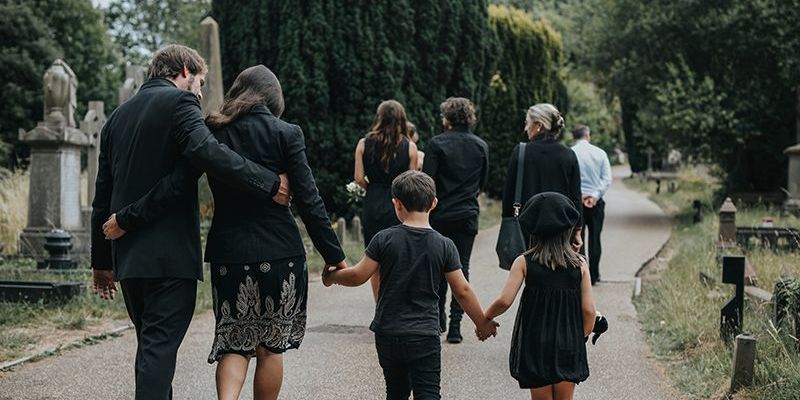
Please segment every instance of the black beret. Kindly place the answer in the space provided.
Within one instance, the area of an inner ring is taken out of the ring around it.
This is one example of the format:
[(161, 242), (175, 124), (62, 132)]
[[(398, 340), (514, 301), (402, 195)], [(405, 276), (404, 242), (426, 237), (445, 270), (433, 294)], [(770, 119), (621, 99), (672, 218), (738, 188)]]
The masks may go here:
[(581, 215), (571, 200), (562, 194), (554, 192), (544, 192), (531, 197), (526, 203), (519, 216), (519, 221), (523, 234), (546, 237), (556, 235), (573, 228), (577, 223)]

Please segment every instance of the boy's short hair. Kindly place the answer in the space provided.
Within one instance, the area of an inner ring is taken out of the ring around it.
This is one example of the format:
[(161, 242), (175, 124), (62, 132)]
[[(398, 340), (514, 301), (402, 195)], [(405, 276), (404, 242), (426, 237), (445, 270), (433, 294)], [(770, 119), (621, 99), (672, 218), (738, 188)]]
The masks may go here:
[(422, 172), (413, 170), (409, 170), (401, 174), (394, 179), (391, 186), (392, 196), (401, 202), (408, 211), (415, 212), (428, 212), (432, 207), (436, 194), (435, 182), (430, 176)]

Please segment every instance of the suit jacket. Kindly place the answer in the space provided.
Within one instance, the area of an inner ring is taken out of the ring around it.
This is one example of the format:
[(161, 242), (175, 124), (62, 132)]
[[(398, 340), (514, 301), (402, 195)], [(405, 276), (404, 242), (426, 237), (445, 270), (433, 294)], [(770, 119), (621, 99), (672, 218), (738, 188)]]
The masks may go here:
[[(278, 191), (279, 179), (275, 173), (264, 167), (247, 160), (216, 140), (205, 125), (197, 96), (190, 92), (176, 88), (170, 80), (155, 77), (144, 83), (137, 94), (121, 105), (111, 114), (102, 130), (95, 199), (93, 200), (91, 261), (94, 269), (113, 269), (115, 280), (135, 278), (173, 278), (202, 279), (202, 266), (196, 181), (174, 201), (177, 205), (170, 212), (145, 228), (132, 231), (113, 243), (105, 240), (101, 227), (111, 214), (143, 196), (159, 181), (174, 170), (179, 160), (184, 159), (196, 167), (217, 176), (259, 198), (269, 199)], [(126, 228), (125, 215), (118, 215), (120, 226)]]
[[(577, 157), (573, 151), (551, 135), (540, 135), (526, 145), (525, 150), (521, 204), (525, 205), (528, 199), (539, 193), (549, 191), (561, 193), (571, 199), (582, 215), (581, 175)], [(503, 217), (513, 216), (513, 207), (517, 174), (519, 143), (512, 151), (507, 172), (503, 197)], [(582, 226), (582, 216), (581, 220), (576, 226)]]
[[(307, 159), (303, 133), (300, 127), (283, 121), (271, 114), (266, 106), (260, 105), (230, 124), (214, 130), (214, 135), (218, 140), (249, 159), (267, 167), (287, 174), (293, 191), (293, 201), (312, 241), (327, 263), (334, 264), (344, 260), (345, 256), (333, 229), (318, 190)], [(211, 175), (208, 180), (214, 196), (215, 211), (206, 246), (206, 261), (214, 263), (251, 263), (305, 255), (305, 248), (293, 215), (289, 208), (251, 196), (245, 191), (228, 185), (226, 180)], [(172, 174), (161, 181), (145, 196), (121, 211), (133, 230), (156, 222), (161, 216), (171, 214), (175, 199), (181, 198), (187, 190), (197, 192), (189, 184), (195, 182), (201, 173), (184, 162)]]

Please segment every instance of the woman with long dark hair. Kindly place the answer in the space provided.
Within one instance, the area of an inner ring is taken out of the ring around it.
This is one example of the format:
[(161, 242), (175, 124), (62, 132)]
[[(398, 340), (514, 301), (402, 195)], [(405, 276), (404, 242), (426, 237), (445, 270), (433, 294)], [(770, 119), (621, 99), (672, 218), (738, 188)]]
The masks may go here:
[[(214, 196), (215, 212), (207, 240), (205, 258), (211, 265), (211, 277), (216, 324), (213, 345), (208, 359), (209, 363), (217, 362), (216, 382), (219, 399), (237, 399), (241, 391), (251, 357), (257, 360), (254, 382), (254, 398), (259, 399), (277, 399), (283, 376), (283, 352), (300, 346), (305, 333), (308, 278), (304, 244), (290, 208), (274, 203), (267, 203), (210, 175), (209, 183)], [(258, 65), (242, 71), (226, 94), (220, 111), (209, 115), (206, 121), (217, 139), (241, 155), (270, 169), (287, 174), (293, 191), (293, 201), (312, 241), (328, 265), (344, 266), (344, 253), (332, 228), (306, 157), (302, 128), (279, 119), (285, 107), (281, 86), (276, 76), (266, 66)], [(201, 174), (186, 164), (182, 164), (141, 199), (128, 208), (134, 226), (157, 222), (158, 215), (169, 211), (171, 200), (180, 195), (192, 180), (196, 181)]]
[[(363, 224), (364, 244), (368, 245), (375, 234), (384, 229), (399, 224), (392, 204), (391, 185), (393, 179), (405, 171), (417, 169), (417, 147), (409, 138), (406, 114), (402, 105), (393, 99), (380, 103), (372, 127), (365, 137), (359, 140), (355, 152), (354, 178), (357, 184), (366, 190), (362, 220)], [(371, 280), (373, 295), (377, 298), (379, 278), (376, 273)]]

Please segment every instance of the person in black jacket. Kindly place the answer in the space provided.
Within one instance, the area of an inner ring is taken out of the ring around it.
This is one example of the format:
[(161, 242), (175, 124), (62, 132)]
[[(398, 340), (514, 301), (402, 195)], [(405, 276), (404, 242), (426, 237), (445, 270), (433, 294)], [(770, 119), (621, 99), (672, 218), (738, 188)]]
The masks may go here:
[[(180, 162), (186, 162), (219, 178), (265, 203), (275, 200), (288, 203), (288, 188), (279, 192), (281, 178), (269, 169), (247, 160), (216, 140), (204, 124), (198, 97), (206, 72), (205, 62), (193, 49), (172, 44), (155, 52), (147, 80), (136, 94), (113, 112), (102, 129), (97, 180), (91, 220), (91, 261), (94, 277), (94, 291), (106, 299), (113, 299), (116, 290), (115, 281), (120, 282), (128, 313), (135, 326), (138, 342), (135, 367), (136, 399), (166, 399), (172, 397), (171, 383), (175, 369), (176, 354), (193, 315), (197, 280), (203, 279), (196, 181), (187, 183), (188, 189), (178, 198), (169, 213), (146, 229), (133, 232), (113, 242), (106, 240), (109, 233), (116, 233), (128, 226), (127, 215), (114, 213), (143, 195)], [(117, 229), (104, 231), (103, 226), (108, 219)]]
[[(468, 98), (452, 97), (441, 104), (442, 122), (445, 131), (431, 139), (426, 148), (426, 159), (423, 165), (423, 171), (435, 179), (438, 205), (431, 213), (431, 224), (434, 229), (454, 242), (458, 250), (460, 261), (465, 277), (469, 280), (469, 266), (472, 248), (478, 229), (479, 205), (477, 198), (488, 177), (488, 145), (469, 130), (476, 122), (474, 106)], [(459, 329), (463, 314), (463, 309), (453, 295), (450, 305), (450, 322), (447, 337), (448, 343), (460, 343), (463, 339)], [(444, 332), (446, 317), (445, 305), (447, 294), (447, 283), (442, 283), (439, 290), (439, 306), (440, 328)]]
[[(209, 183), (214, 196), (215, 211), (206, 246), (205, 259), (210, 263), (216, 325), (214, 342), (208, 359), (209, 363), (217, 362), (217, 389), (220, 398), (238, 398), (246, 375), (250, 358), (258, 358), (253, 389), (257, 399), (275, 399), (280, 391), (283, 373), (282, 352), (300, 346), (305, 332), (308, 279), (304, 245), (294, 218), (289, 208), (264, 202), (214, 176), (209, 176)], [(265, 66), (257, 65), (241, 72), (226, 95), (221, 110), (208, 116), (207, 121), (217, 139), (239, 153), (273, 170), (285, 171), (292, 186), (294, 203), (313, 243), (328, 265), (344, 265), (345, 255), (331, 225), (306, 157), (304, 138), (301, 128), (279, 119), (284, 109), (283, 93), (277, 77)], [(196, 191), (196, 186), (186, 184), (196, 182), (201, 173), (190, 165), (183, 164), (157, 184), (147, 195), (120, 211), (137, 229), (146, 229), (174, 210), (173, 203), (188, 189)]]
[[(541, 103), (530, 107), (527, 112), (525, 130), (530, 141), (525, 147), (522, 192), (520, 205), (514, 203), (520, 143), (512, 150), (504, 188), (502, 217), (511, 217), (534, 195), (544, 192), (556, 192), (565, 195), (574, 203), (577, 210), (582, 213), (581, 173), (576, 155), (571, 149), (557, 139), (565, 122), (558, 109), (551, 104)], [(581, 234), (583, 217), (576, 226), (573, 244), (577, 250), (582, 246)]]

